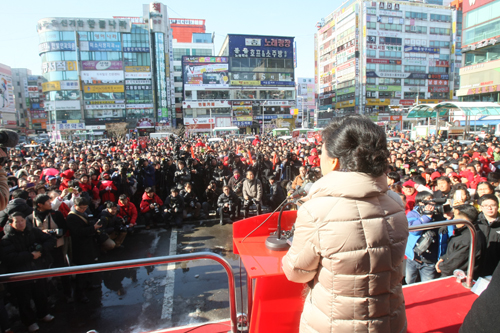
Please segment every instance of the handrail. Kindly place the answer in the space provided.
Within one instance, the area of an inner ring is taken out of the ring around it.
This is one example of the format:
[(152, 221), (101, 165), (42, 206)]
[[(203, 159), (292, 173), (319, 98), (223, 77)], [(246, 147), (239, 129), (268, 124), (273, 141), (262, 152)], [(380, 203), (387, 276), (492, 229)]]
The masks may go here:
[(237, 333), (236, 316), (235, 280), (232, 268), (228, 261), (221, 256), (217, 254), (209, 252), (199, 252), (195, 253), (139, 259), (94, 264), (32, 271), (0, 275), (0, 283), (16, 282), (44, 278), (98, 272), (140, 267), (173, 263), (201, 259), (206, 259), (213, 260), (221, 264), (228, 274), (229, 292), (231, 331)]
[(476, 236), (476, 232), (475, 227), (473, 223), (467, 220), (463, 219), (456, 219), (454, 220), (449, 220), (433, 222), (413, 226), (409, 226), (409, 231), (420, 231), (434, 229), (439, 227), (459, 224), (463, 224), (467, 226), (470, 231), (471, 235), (471, 243), (469, 251), (469, 260), (467, 276), (466, 283), (466, 288), (472, 288), (473, 274), (474, 267), (475, 263), (475, 256)]

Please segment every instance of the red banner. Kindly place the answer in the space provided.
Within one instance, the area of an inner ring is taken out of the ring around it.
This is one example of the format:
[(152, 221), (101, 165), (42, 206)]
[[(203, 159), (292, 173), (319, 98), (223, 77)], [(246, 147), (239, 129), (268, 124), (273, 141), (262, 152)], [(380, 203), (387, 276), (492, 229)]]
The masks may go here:
[(449, 87), (445, 86), (441, 87), (435, 86), (430, 86), (432, 87), (428, 87), (428, 92), (435, 93), (445, 92), (449, 92)]
[(415, 100), (411, 99), (404, 100), (402, 99), (401, 98), (400, 103), (401, 105), (406, 106), (412, 106), (415, 102)]

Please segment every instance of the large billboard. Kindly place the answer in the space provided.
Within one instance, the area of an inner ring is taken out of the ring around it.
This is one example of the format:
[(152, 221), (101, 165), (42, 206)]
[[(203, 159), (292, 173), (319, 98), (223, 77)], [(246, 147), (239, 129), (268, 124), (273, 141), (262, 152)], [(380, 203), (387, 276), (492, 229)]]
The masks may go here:
[(235, 35), (229, 34), (229, 56), (232, 57), (259, 58), (274, 58), (293, 59), (294, 55), (294, 37), (263, 36), (253, 35)]
[(202, 87), (217, 88), (225, 88), (229, 87), (229, 75), (228, 71), (229, 67), (227, 57), (197, 57), (183, 56), (182, 60), (183, 70), (183, 76), (184, 88)]
[(0, 112), (10, 112), (15, 113), (15, 105), (13, 89), (11, 72), (11, 68), (5, 65), (0, 64)]

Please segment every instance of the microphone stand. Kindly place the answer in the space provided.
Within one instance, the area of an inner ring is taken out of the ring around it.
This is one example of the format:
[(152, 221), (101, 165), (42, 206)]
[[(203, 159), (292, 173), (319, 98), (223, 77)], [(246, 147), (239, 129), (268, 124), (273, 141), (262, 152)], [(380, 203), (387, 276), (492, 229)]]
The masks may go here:
[(275, 251), (279, 251), (283, 250), (288, 249), (289, 245), (286, 240), (288, 239), (282, 238), (281, 231), (281, 220), (282, 214), (285, 208), (291, 205), (295, 205), (295, 202), (291, 201), (282, 206), (278, 217), (278, 221), (276, 234), (270, 235), (266, 240), (266, 247), (270, 250)]

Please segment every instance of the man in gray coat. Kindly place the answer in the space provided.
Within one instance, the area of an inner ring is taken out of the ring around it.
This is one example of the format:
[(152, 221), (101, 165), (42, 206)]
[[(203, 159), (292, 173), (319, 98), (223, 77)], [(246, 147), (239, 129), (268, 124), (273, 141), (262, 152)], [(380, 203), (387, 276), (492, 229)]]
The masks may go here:
[(246, 178), (243, 183), (243, 189), (242, 189), (244, 201), (244, 218), (248, 218), (249, 208), (252, 203), (256, 204), (257, 215), (261, 215), (262, 201), (262, 196), (263, 192), (261, 180), (255, 178), (253, 171), (247, 171)]

